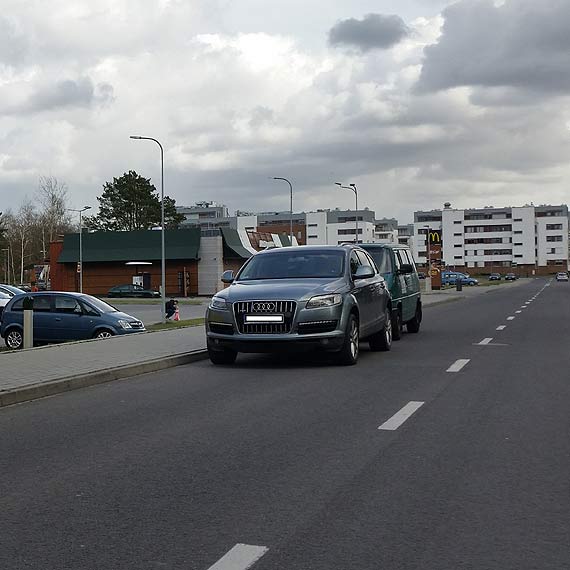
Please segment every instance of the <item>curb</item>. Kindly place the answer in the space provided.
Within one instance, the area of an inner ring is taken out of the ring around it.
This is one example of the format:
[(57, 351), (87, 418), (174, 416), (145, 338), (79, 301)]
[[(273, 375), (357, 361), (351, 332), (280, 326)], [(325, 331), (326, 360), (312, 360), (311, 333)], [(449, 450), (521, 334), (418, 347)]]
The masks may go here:
[(199, 349), (193, 351), (168, 357), (98, 371), (75, 376), (70, 376), (48, 382), (25, 386), (0, 393), (0, 408), (90, 386), (127, 378), (138, 375), (162, 370), (206, 359), (208, 355), (207, 350)]

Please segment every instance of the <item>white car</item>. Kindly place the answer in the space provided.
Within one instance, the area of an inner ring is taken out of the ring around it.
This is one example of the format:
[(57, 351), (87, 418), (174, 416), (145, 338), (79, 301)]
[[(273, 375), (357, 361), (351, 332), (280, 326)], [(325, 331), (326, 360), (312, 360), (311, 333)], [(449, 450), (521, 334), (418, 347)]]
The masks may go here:
[(568, 273), (564, 272), (559, 272), (558, 274), (557, 272), (556, 279), (558, 281), (569, 281), (569, 278)]

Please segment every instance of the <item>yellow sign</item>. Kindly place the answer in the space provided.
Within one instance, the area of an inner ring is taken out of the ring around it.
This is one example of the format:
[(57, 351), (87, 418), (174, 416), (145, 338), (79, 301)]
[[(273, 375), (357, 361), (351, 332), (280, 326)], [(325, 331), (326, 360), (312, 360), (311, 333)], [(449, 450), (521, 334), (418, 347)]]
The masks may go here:
[(437, 277), (439, 273), (439, 270), (437, 269), (432, 269), (434, 268), (430, 269), (429, 273), (431, 277)]

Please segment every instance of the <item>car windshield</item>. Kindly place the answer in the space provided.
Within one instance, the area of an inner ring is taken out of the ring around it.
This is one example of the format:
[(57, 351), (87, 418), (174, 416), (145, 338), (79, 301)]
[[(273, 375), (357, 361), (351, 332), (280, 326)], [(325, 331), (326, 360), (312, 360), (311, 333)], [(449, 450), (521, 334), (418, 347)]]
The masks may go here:
[(86, 296), (81, 299), (86, 302), (101, 313), (107, 313), (118, 312), (118, 309), (107, 303), (95, 297), (90, 296)]
[(344, 263), (345, 253), (341, 251), (332, 251), (328, 252), (318, 251), (303, 251), (299, 249), (254, 256), (238, 275), (238, 280), (245, 281), (263, 279), (315, 278), (337, 278), (342, 276), (344, 272)]

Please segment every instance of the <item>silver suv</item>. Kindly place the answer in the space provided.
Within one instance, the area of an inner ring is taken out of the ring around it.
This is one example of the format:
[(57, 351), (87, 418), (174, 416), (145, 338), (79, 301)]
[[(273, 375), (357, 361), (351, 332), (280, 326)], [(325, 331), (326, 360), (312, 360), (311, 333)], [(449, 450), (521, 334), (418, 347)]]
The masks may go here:
[(231, 285), (213, 296), (206, 314), (207, 348), (213, 364), (230, 364), (234, 362), (238, 352), (260, 353), (293, 350), (319, 349), (336, 353), (339, 363), (350, 365), (357, 363), (360, 340), (366, 339), (373, 351), (390, 351), (392, 341), (391, 316), (392, 309), (390, 295), (374, 261), (362, 248), (350, 246), (307, 246), (273, 249), (258, 253), (249, 259), (234, 278), (232, 271), (225, 272), (221, 280)]

